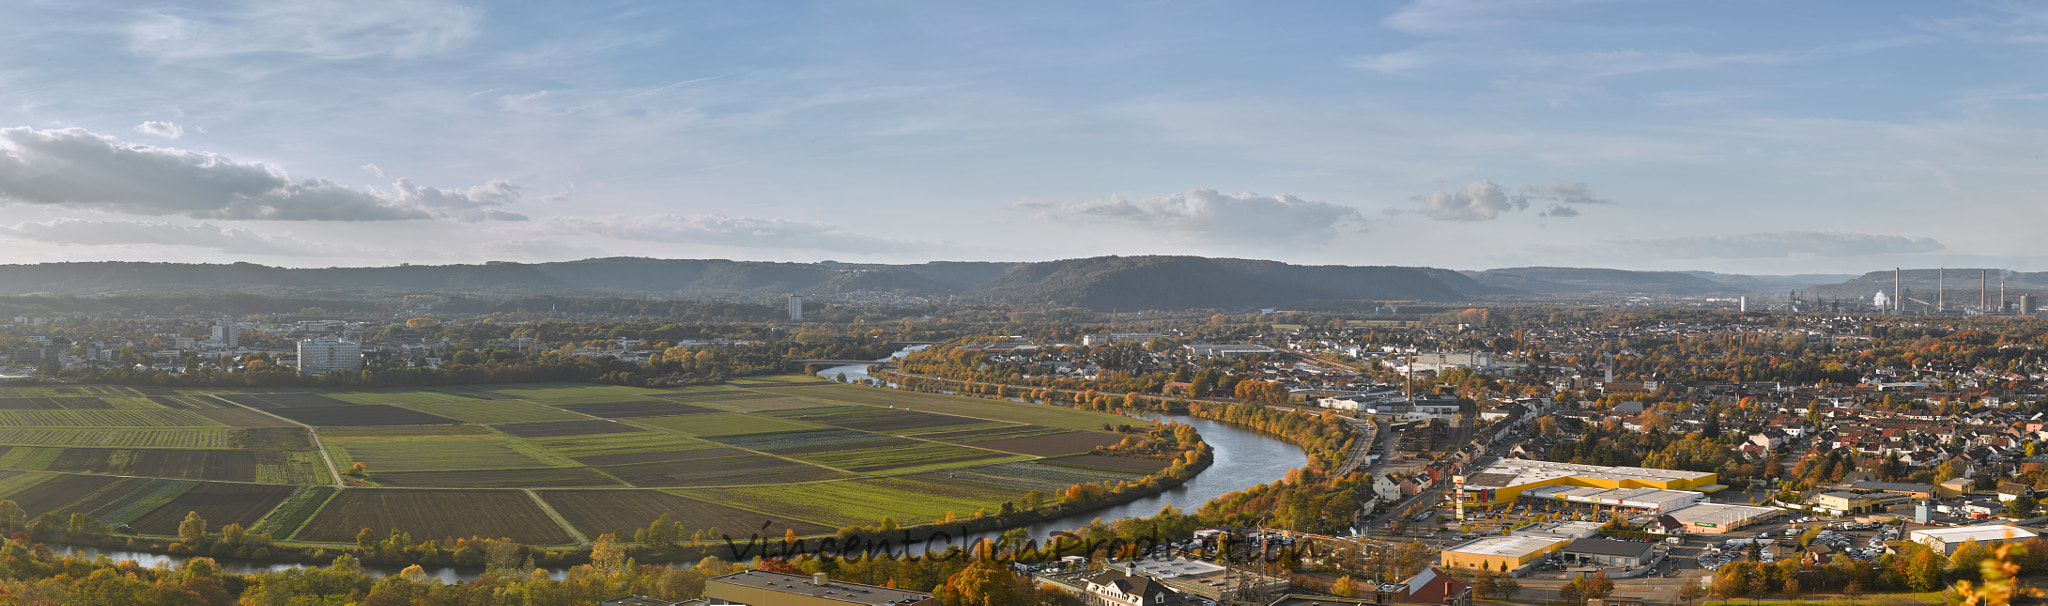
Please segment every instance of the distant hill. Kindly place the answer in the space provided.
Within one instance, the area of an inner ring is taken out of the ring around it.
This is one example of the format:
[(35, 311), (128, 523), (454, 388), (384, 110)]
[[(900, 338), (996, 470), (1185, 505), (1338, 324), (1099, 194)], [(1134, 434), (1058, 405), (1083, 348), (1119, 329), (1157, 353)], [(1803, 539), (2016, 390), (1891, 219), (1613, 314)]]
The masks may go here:
[(223, 265), (113, 262), (0, 266), (0, 295), (90, 295), (162, 293), (237, 293), (322, 298), (430, 293), (505, 296), (560, 296), (718, 299), (760, 301), (789, 294), (830, 296), (865, 291), (916, 296), (961, 296), (997, 302), (1075, 306), (1097, 309), (1153, 309), (1295, 307), (1312, 301), (1379, 300), (1455, 301), (1505, 293), (1446, 270), (1390, 267), (1302, 266), (1270, 261), (1173, 256), (1094, 257), (1035, 263), (942, 262), (909, 265), (756, 262), (709, 259), (604, 258), (552, 263), (293, 269), (244, 264)]
[[(1385, 300), (1449, 303), (1495, 299), (1578, 297), (1601, 294), (1695, 296), (1819, 291), (1823, 296), (1866, 297), (1890, 286), (1891, 272), (1873, 272), (1864, 276), (1828, 275), (1756, 276), (1693, 272), (1654, 272), (1591, 268), (1523, 267), (1466, 272), (1424, 267), (1296, 265), (1262, 260), (1184, 256), (1108, 256), (1040, 262), (933, 262), (920, 264), (792, 263), (708, 259), (598, 258), (564, 262), (295, 269), (255, 265), (118, 262), (0, 265), (0, 296), (205, 295), (240, 294), (295, 300), (361, 300), (424, 293), (502, 299), (529, 298), (522, 305), (538, 305), (541, 297), (716, 300), (768, 304), (785, 294), (830, 297), (862, 292), (1031, 305), (1075, 306), (1099, 310), (1296, 308), (1314, 309)], [(2048, 291), (2048, 273), (1992, 271), (1989, 280), (2007, 279), (2011, 292)], [(1949, 270), (1951, 299), (1974, 287), (1977, 269)], [(1906, 271), (1908, 289), (1932, 291), (1936, 270)], [(723, 317), (764, 312), (708, 309), (691, 312)], [(605, 302), (623, 312), (633, 305)]]
[[(1946, 270), (1934, 269), (1908, 269), (1897, 272), (1898, 283), (1912, 296), (1932, 302), (1938, 287), (1945, 287), (1952, 303), (1966, 303), (1974, 305), (1978, 296), (1981, 276), (1987, 299), (1995, 305), (2002, 280), (2009, 299), (2022, 294), (2048, 294), (2048, 272), (2021, 272), (1999, 269), (1951, 268)], [(1879, 291), (1895, 295), (1893, 270), (1872, 272), (1840, 282), (1815, 287), (1821, 296), (1869, 300)]]
[(1479, 283), (1490, 287), (1540, 295), (1577, 295), (1602, 293), (1668, 295), (1696, 295), (1733, 294), (1741, 292), (1738, 288), (1684, 272), (1659, 272), (1588, 268), (1525, 267), (1485, 270), (1466, 274)]
[(1790, 291), (1806, 291), (1818, 286), (1842, 282), (1856, 277), (1846, 274), (1751, 275), (1725, 274), (1703, 271), (1689, 271), (1684, 273), (1726, 285), (1747, 293), (1780, 294)]

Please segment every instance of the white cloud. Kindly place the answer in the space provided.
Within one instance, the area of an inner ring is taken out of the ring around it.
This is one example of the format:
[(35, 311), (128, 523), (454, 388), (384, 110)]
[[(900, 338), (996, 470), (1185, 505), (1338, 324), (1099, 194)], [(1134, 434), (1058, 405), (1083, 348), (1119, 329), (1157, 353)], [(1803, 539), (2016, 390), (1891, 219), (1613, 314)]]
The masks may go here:
[(1562, 218), (1577, 217), (1581, 214), (1578, 210), (1562, 204), (1553, 204), (1551, 207), (1539, 213), (1539, 217)]
[(184, 134), (183, 128), (174, 123), (163, 121), (146, 121), (136, 126), (135, 130), (141, 133), (153, 135), (169, 139), (177, 139)]
[(248, 0), (214, 11), (172, 10), (151, 13), (127, 25), (130, 51), (168, 60), (189, 60), (258, 55), (295, 55), (327, 60), (349, 60), (373, 57), (409, 58), (440, 53), (464, 45), (476, 37), (481, 14), (473, 7), (437, 0), (401, 0), (394, 2), (363, 3), (340, 0)]
[(1928, 253), (1946, 250), (1946, 246), (1932, 238), (1904, 236), (1822, 231), (1800, 231), (1730, 235), (1696, 236), (1659, 239), (1617, 240), (1606, 243), (1613, 253), (1632, 256), (1677, 259), (1740, 259), (1785, 258), (1797, 256), (1850, 257), (1874, 255)]
[(1111, 222), (1157, 230), (1188, 239), (1235, 241), (1264, 245), (1298, 243), (1318, 246), (1334, 239), (1341, 232), (1361, 232), (1368, 226), (1363, 214), (1353, 207), (1304, 200), (1287, 194), (1264, 196), (1252, 193), (1223, 194), (1211, 189), (1196, 189), (1182, 193), (1130, 201), (1116, 196), (1092, 202), (1056, 205), (1041, 203), (1017, 204), (1018, 208), (1038, 210), (1041, 218), (1066, 222), (1083, 223)]
[(93, 246), (154, 245), (202, 248), (237, 254), (293, 256), (327, 255), (336, 253), (333, 249), (295, 238), (262, 235), (248, 229), (222, 228), (206, 223), (192, 225), (147, 221), (136, 222), (66, 219), (52, 221), (23, 223), (10, 227), (0, 225), (0, 234), (47, 244)]
[(525, 218), (496, 208), (519, 198), (517, 187), (501, 181), (464, 189), (443, 190), (399, 179), (391, 192), (373, 188), (358, 190), (324, 179), (293, 180), (282, 168), (263, 163), (245, 163), (207, 152), (127, 143), (78, 128), (51, 131), (20, 127), (0, 129), (0, 202), (98, 209), (144, 215), (182, 215), (204, 219), (236, 219), (353, 221), (449, 218), (471, 220)]
[(624, 240), (737, 247), (859, 253), (899, 252), (925, 249), (933, 246), (929, 243), (883, 239), (848, 232), (839, 227), (825, 223), (706, 214), (693, 216), (673, 215), (589, 217), (558, 217), (551, 220), (553, 226), (575, 232)]
[(1419, 212), (1434, 219), (1456, 221), (1480, 221), (1496, 219), (1502, 213), (1526, 207), (1526, 201), (1512, 200), (1501, 187), (1488, 180), (1480, 180), (1455, 191), (1437, 191), (1425, 196), (1415, 197), (1424, 203)]

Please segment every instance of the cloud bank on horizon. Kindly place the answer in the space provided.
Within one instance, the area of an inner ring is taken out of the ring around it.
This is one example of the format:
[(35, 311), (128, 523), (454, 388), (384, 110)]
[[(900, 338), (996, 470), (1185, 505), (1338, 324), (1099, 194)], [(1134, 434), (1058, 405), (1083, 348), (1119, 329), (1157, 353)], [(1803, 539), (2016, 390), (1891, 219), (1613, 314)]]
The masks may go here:
[(1033, 260), (1107, 254), (1211, 254), (1311, 263), (1461, 267), (1569, 265), (1771, 273), (1857, 272), (1896, 265), (1977, 264), (2044, 270), (2048, 259), (2026, 243), (2044, 227), (2037, 208), (2048, 76), (2033, 68), (2048, 51), (2048, 10), (2027, 5), (1824, 2), (1758, 7), (1592, 0), (1414, 0), (1401, 4), (1302, 6), (1060, 3), (1011, 6), (678, 3), (633, 1), (603, 7), (426, 0), (371, 6), (323, 0), (145, 7), (107, 3), (25, 3), (0, 29), (0, 82), (18, 94), (0, 109), (0, 242), (14, 242), (0, 263), (113, 259), (313, 265), (546, 260), (615, 255), (814, 261)]

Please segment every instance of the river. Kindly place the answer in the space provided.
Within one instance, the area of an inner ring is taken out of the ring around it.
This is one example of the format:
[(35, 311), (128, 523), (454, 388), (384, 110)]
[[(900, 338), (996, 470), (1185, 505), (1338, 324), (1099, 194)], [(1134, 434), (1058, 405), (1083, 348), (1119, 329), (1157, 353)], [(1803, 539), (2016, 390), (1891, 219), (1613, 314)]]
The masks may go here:
[[(1213, 449), (1213, 462), (1211, 466), (1180, 486), (1164, 491), (1158, 495), (1141, 499), (1122, 505), (1031, 525), (1028, 530), (1032, 538), (1044, 539), (1056, 532), (1081, 528), (1098, 517), (1106, 523), (1128, 517), (1148, 517), (1156, 514), (1163, 506), (1172, 505), (1186, 513), (1193, 513), (1203, 504), (1221, 495), (1282, 479), (1289, 469), (1307, 465), (1307, 454), (1295, 445), (1248, 430), (1218, 422), (1177, 415), (1149, 417), (1157, 421), (1171, 420), (1193, 426)], [(872, 378), (863, 364), (825, 368), (817, 375), (829, 379), (843, 372), (848, 382)], [(925, 346), (916, 346), (892, 355), (896, 358)]]

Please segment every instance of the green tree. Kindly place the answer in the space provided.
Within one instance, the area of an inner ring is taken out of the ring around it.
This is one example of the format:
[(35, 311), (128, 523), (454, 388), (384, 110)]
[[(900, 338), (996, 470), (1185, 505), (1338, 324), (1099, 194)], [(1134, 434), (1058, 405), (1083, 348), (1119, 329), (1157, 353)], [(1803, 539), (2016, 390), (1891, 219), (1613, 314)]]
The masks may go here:
[(195, 511), (188, 511), (188, 515), (182, 520), (178, 527), (178, 534), (181, 541), (188, 545), (195, 545), (199, 543), (207, 536), (207, 521)]
[(976, 557), (967, 567), (948, 577), (941, 587), (942, 602), (949, 606), (1007, 606), (1018, 603), (1016, 574), (997, 562), (995, 557)]

